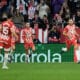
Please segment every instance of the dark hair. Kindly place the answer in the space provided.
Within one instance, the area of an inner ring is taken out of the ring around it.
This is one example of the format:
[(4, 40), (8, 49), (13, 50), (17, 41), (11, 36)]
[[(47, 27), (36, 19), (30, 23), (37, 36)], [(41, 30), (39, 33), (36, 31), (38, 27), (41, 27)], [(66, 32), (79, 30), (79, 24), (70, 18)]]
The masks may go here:
[(12, 18), (12, 15), (10, 14), (8, 14), (8, 19)]

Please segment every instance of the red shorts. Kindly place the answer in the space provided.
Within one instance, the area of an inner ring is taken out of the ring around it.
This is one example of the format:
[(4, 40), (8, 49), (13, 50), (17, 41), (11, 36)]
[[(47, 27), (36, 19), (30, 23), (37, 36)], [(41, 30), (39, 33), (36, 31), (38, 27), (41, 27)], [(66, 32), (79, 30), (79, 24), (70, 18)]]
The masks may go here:
[(11, 39), (7, 40), (3, 40), (3, 47), (5, 51), (10, 51), (11, 47)]
[(66, 45), (68, 49), (73, 45), (73, 46), (77, 45), (77, 40), (75, 39), (73, 40), (66, 40)]
[(3, 42), (0, 42), (0, 49), (4, 48), (3, 47)]
[(11, 41), (11, 46), (14, 46), (15, 45), (15, 41)]
[(66, 44), (72, 45), (76, 45), (77, 44), (77, 40), (75, 39), (73, 40), (66, 40)]
[(34, 46), (34, 43), (24, 43), (24, 47), (27, 49), (32, 48), (33, 50)]
[(1, 37), (0, 39), (0, 49), (4, 48), (3, 47), (3, 41)]

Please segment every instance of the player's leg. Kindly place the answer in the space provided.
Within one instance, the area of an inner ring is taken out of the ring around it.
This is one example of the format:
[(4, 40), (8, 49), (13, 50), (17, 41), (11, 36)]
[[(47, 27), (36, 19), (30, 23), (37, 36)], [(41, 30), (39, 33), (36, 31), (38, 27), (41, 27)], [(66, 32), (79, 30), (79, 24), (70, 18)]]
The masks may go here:
[(77, 42), (77, 40), (75, 40), (74, 42), (73, 40), (74, 49), (76, 52), (75, 51), (77, 59), (77, 63), (80, 63), (80, 46)]
[(12, 43), (11, 48), (9, 55), (9, 62), (11, 63), (13, 59), (12, 57), (15, 49), (15, 44), (13, 44)]
[(80, 46), (79, 44), (78, 48), (75, 49), (75, 51), (77, 59), (77, 63), (80, 63)]
[(10, 49), (11, 48), (4, 48), (4, 59), (2, 68), (4, 69), (8, 69), (7, 62), (8, 64), (8, 60), (9, 58), (8, 57)]
[(62, 51), (67, 52), (70, 48), (72, 44), (73, 43), (69, 40), (68, 40), (64, 43), (66, 43), (66, 47), (62, 48)]
[(73, 43), (74, 49), (78, 49), (79, 47), (76, 39), (72, 41), (74, 42)]
[(25, 62), (30, 62), (30, 56), (29, 58), (30, 53), (30, 49), (28, 48), (27, 47), (26, 52)]
[(35, 49), (35, 46), (32, 42), (30, 45), (29, 53), (29, 57), (31, 57), (32, 53), (34, 53)]
[(28, 44), (24, 43), (24, 45), (26, 52), (25, 58), (25, 62), (30, 62), (29, 56), (30, 52), (30, 45), (27, 43)]
[(35, 49), (35, 45), (33, 44), (32, 43), (31, 48), (32, 48), (31, 53), (34, 53)]
[(4, 69), (8, 69), (7, 62), (8, 64), (9, 57), (9, 53), (11, 49), (11, 45), (10, 41), (6, 41), (4, 45), (4, 59), (2, 68)]

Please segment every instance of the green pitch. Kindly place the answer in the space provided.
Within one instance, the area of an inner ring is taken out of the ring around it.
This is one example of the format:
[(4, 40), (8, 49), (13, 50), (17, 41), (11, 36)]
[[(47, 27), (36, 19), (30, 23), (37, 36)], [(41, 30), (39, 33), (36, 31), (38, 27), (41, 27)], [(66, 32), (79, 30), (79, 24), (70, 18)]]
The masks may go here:
[(2, 70), (1, 67), (2, 64), (0, 64), (0, 80), (80, 80), (80, 64), (72, 63), (33, 63), (35, 64), (29, 63), (31, 64), (23, 63), (13, 63), (8, 65), (9, 67), (9, 69), (7, 70)]

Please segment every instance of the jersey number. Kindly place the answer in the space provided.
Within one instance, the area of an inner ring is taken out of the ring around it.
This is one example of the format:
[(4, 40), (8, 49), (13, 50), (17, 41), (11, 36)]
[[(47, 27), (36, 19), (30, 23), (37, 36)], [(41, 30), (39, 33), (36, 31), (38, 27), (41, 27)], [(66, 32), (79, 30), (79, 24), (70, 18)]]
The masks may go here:
[(4, 35), (8, 35), (8, 27), (3, 27), (3, 33)]

